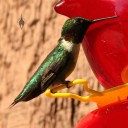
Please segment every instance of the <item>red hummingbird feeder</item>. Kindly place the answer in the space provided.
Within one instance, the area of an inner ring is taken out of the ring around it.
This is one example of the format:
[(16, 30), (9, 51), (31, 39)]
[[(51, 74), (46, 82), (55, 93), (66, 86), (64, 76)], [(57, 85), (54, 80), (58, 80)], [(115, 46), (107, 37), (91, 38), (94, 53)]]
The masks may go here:
[[(99, 107), (98, 109), (90, 113), (81, 120), (78, 124), (77, 128), (128, 128), (128, 103), (127, 99), (128, 93), (128, 83), (127, 85), (128, 79), (128, 0), (61, 0), (56, 4), (55, 9), (58, 13), (65, 15), (69, 17), (83, 17), (87, 19), (95, 19), (102, 18), (110, 16), (119, 16), (118, 18), (101, 22), (96, 23), (90, 26), (83, 41), (83, 47), (85, 54), (92, 69), (94, 73), (99, 81), (107, 90), (103, 91), (103, 96), (93, 95), (89, 96), (85, 101), (89, 98), (97, 103)], [(105, 101), (102, 97), (106, 97)]]

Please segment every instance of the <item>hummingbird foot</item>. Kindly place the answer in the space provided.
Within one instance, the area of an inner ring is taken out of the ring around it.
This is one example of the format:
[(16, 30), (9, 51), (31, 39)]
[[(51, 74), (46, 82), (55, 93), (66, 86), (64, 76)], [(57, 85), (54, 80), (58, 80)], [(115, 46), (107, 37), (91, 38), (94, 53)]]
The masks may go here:
[(57, 90), (53, 88), (54, 89), (50, 89), (50, 92), (54, 94), (55, 93), (57, 93)]
[[(50, 88), (50, 92), (54, 94), (55, 93), (57, 93), (57, 91), (67, 88), (66, 84), (62, 84), (64, 85), (60, 85), (51, 89)], [(69, 87), (68, 86), (68, 88), (69, 88)]]
[(70, 83), (72, 82), (70, 81), (64, 81), (63, 84), (62, 84), (51, 89), (50, 88), (50, 92), (54, 94), (55, 93), (57, 93), (57, 91), (67, 88), (70, 88), (71, 87)]
[(71, 81), (65, 81), (65, 83), (64, 83), (66, 87), (67, 88), (73, 87), (70, 85)]

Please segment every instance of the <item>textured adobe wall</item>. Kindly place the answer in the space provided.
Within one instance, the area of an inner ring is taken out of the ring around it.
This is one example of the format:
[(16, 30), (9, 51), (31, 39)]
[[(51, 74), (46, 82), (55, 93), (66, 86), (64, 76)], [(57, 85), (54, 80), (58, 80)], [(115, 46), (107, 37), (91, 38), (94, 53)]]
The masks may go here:
[[(61, 27), (64, 22), (67, 18), (58, 14), (54, 13), (53, 7), (55, 3), (55, 0), (38, 0), (0, 0), (0, 81), (1, 79), (0, 86), (0, 128), (61, 128), (73, 128), (79, 119), (90, 111), (96, 108), (95, 104), (87, 103), (83, 103), (69, 99), (49, 99), (43, 94), (37, 98), (29, 102), (25, 103), (21, 103), (17, 104), (14, 108), (8, 110), (8, 107), (24, 86), (27, 81), (37, 68), (49, 52), (51, 50), (55, 47), (60, 36)], [(94, 77), (92, 73), (81, 48), (81, 50), (78, 63), (75, 70), (72, 74), (68, 79), (72, 80), (76, 78), (81, 78), (88, 79), (90, 83), (91, 88), (98, 89), (98, 83)], [(86, 94), (81, 86), (77, 86), (74, 88), (70, 89), (70, 91), (78, 93), (82, 95)], [(20, 17), (22, 13), (24, 19), (26, 23), (23, 29), (21, 30), (17, 22)]]

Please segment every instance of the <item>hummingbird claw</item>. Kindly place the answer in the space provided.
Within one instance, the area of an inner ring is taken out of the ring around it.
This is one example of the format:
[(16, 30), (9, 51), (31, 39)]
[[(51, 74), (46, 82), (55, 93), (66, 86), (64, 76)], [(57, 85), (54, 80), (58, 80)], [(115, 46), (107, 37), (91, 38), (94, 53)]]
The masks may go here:
[(57, 91), (53, 89), (51, 89), (50, 92), (54, 94), (55, 93), (57, 93)]
[(65, 81), (66, 88), (70, 88), (71, 87), (70, 82), (72, 81)]

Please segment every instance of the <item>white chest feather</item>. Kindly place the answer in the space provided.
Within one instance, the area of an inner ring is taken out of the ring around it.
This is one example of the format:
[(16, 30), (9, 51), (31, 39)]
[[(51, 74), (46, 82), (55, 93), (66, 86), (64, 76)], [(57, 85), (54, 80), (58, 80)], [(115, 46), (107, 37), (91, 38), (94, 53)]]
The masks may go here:
[(75, 44), (71, 42), (63, 40), (62, 41), (61, 46), (62, 46), (69, 52), (73, 51), (72, 52), (74, 51), (75, 52), (79, 51), (80, 44)]
[(70, 56), (70, 58), (69, 58), (67, 63), (65, 67), (64, 68), (65, 72), (62, 72), (62, 76), (65, 78), (71, 74), (71, 73), (74, 69), (76, 65), (79, 53), (80, 48), (80, 44), (75, 44), (71, 42), (63, 40), (62, 39), (61, 46), (65, 48), (65, 50), (67, 50), (69, 52)]

